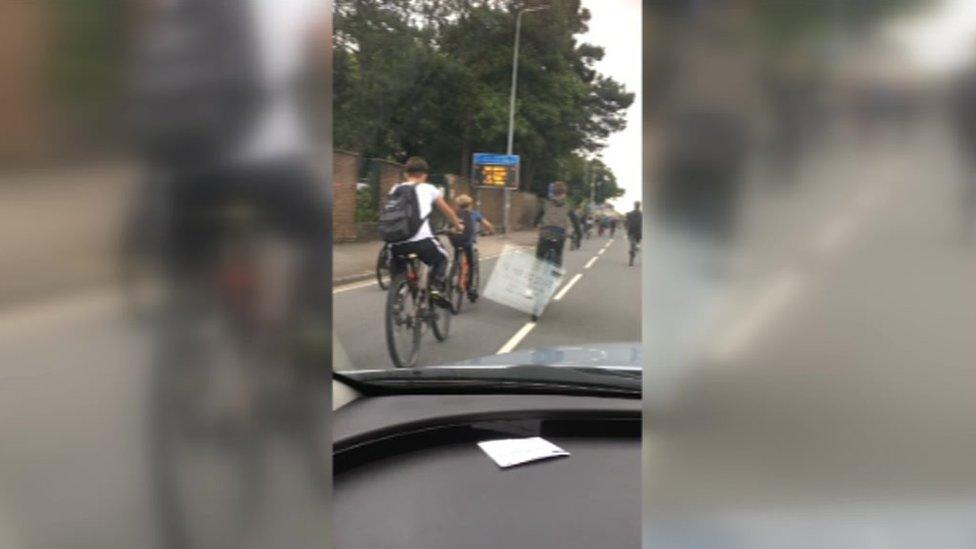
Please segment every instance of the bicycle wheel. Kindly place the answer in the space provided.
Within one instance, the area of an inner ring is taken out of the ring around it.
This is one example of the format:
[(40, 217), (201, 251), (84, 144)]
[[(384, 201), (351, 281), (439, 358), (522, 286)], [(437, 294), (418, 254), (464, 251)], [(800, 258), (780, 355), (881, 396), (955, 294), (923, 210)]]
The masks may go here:
[(421, 333), (421, 324), (418, 318), (418, 307), (416, 291), (412, 289), (405, 276), (398, 276), (391, 281), (388, 291), (385, 318), (385, 327), (388, 350), (392, 361), (395, 367), (412, 367), (416, 365), (419, 352)]
[(222, 399), (219, 395), (236, 394), (242, 383), (250, 380), (249, 375), (242, 367), (248, 364), (247, 353), (238, 353), (226, 340), (218, 343), (197, 336), (188, 316), (169, 313), (158, 343), (149, 390), (149, 467), (155, 519), (162, 532), (164, 547), (190, 547), (239, 546), (247, 541), (264, 496), (263, 434), (250, 400)]
[(389, 252), (388, 247), (384, 245), (379, 252), (377, 259), (375, 271), (377, 282), (381, 290), (387, 290), (389, 286), (391, 274)]
[[(454, 314), (451, 310), (438, 307), (428, 296), (427, 308), (427, 312), (430, 324), (435, 337), (439, 341), (444, 341), (448, 337), (452, 318)], [(449, 281), (445, 286), (445, 291), (449, 294), (445, 296), (449, 303), (453, 303), (453, 282)]]
[[(461, 261), (464, 259), (457, 259), (452, 264), (448, 280), (451, 287), (451, 312), (454, 314), (459, 314), (463, 303), (464, 293), (463, 269), (461, 267)], [(464, 252), (458, 252), (455, 257), (460, 258)]]
[(475, 249), (474, 260), (474, 264), (470, 267), (472, 271), (471, 285), (468, 289), (468, 295), (469, 299), (473, 304), (477, 301), (480, 289), (480, 262), (477, 251)]

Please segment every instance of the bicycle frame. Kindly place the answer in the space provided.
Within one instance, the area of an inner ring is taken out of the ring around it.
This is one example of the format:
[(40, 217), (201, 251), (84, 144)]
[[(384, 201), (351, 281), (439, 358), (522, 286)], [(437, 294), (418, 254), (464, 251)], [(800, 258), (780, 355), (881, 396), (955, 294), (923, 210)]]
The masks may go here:
[(455, 248), (454, 255), (455, 260), (459, 266), (458, 273), (458, 288), (463, 292), (468, 291), (467, 283), (469, 271), (471, 267), (468, 261), (467, 255), (464, 251), (463, 247), (459, 246)]

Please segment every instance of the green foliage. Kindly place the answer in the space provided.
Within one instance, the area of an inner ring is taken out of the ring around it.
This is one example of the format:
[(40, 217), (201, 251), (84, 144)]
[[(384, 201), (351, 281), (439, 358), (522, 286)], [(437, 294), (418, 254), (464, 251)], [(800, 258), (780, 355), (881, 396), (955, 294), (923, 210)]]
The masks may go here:
[(357, 189), (356, 198), (355, 222), (375, 222), (378, 218), (378, 211), (373, 202), (373, 192), (371, 188), (367, 187)]
[[(435, 171), (468, 174), (471, 153), (505, 151), (513, 42), (516, 10), (531, 4), (504, 0), (335, 0), (334, 140), (337, 146), (370, 156), (398, 160), (417, 154), (428, 158)], [(525, 14), (522, 21), (514, 152), (522, 156), (522, 188), (543, 194), (549, 181), (566, 178), (565, 169), (581, 154), (600, 151), (609, 135), (625, 128), (624, 114), (635, 98), (620, 83), (601, 75), (592, 67), (603, 55), (602, 47), (578, 43), (575, 36), (585, 31), (590, 15), (577, 0), (556, 0), (547, 11)], [(612, 193), (610, 171), (604, 166), (607, 193)]]
[(47, 78), (52, 97), (63, 115), (90, 132), (92, 128), (106, 129), (105, 117), (113, 113), (113, 107), (118, 98), (122, 73), (123, 51), (124, 6), (114, 0), (90, 0), (86, 2), (64, 2), (49, 10), (52, 16), (53, 42), (47, 54)]

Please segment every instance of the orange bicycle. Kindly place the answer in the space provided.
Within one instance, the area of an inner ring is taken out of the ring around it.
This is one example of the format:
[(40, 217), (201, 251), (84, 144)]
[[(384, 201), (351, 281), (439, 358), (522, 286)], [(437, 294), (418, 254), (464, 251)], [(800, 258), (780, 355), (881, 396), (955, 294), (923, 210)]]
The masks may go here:
[[(460, 313), (466, 295), (471, 303), (477, 302), (480, 277), (477, 245), (472, 245), (473, 264), (469, 263), (463, 247), (454, 245), (454, 259), (450, 270), (449, 279), (452, 290), (451, 309), (454, 314)], [(470, 286), (468, 284), (470, 275)]]

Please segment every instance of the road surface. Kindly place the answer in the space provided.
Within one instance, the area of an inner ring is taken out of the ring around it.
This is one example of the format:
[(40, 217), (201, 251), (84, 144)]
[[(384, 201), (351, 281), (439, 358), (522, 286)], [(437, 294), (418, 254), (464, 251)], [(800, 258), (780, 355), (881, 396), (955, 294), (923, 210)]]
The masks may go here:
[[(449, 339), (438, 343), (431, 333), (424, 336), (418, 365), (440, 365), (498, 353), (544, 346), (559, 346), (614, 342), (636, 342), (640, 340), (640, 263), (628, 267), (628, 244), (624, 232), (618, 231), (614, 238), (594, 236), (583, 240), (580, 250), (569, 250), (568, 243), (564, 255), (564, 274), (561, 285), (538, 322), (533, 323), (527, 314), (483, 298), (472, 304), (466, 301), (460, 314), (453, 317)], [(383, 321), (386, 294), (373, 281), (335, 288), (333, 305), (335, 340), (349, 357), (350, 367), (361, 369), (392, 367), (386, 346)], [(490, 256), (482, 259), (482, 291), (487, 284), (498, 258)]]

